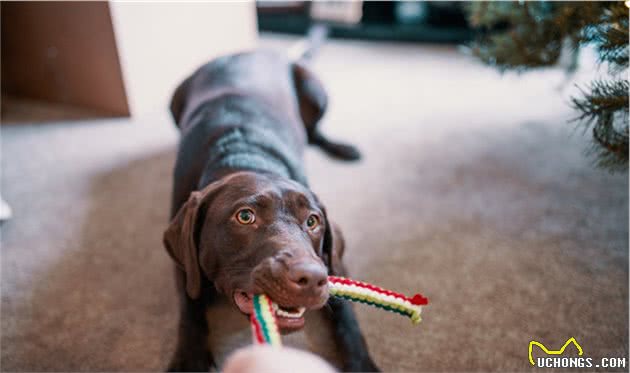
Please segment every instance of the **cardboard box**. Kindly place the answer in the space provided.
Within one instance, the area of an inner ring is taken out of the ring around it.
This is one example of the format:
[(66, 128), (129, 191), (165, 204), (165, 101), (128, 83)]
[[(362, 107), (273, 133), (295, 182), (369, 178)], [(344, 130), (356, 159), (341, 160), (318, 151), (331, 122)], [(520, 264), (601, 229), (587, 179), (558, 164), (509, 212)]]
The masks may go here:
[(2, 26), (2, 123), (10, 122), (12, 112), (22, 119), (43, 121), (95, 117), (139, 115), (166, 109), (171, 95), (177, 84), (196, 67), (217, 56), (254, 47), (257, 37), (255, 6), (253, 2), (214, 3), (34, 2), (1, 2), (0, 7)]

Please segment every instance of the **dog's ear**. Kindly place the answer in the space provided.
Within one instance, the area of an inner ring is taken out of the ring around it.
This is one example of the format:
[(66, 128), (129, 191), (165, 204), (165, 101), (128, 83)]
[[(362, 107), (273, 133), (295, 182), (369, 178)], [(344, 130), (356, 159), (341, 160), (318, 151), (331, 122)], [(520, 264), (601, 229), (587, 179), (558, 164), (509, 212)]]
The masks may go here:
[(201, 191), (196, 191), (192, 192), (188, 200), (179, 210), (164, 233), (163, 242), (167, 251), (171, 257), (176, 263), (185, 273), (186, 291), (191, 298), (195, 299), (199, 296), (201, 288), (201, 277), (199, 259), (199, 237), (205, 214), (205, 207), (216, 189), (216, 185), (212, 184)]
[(176, 89), (171, 100), (170, 104), (170, 108), (171, 114), (176, 124), (179, 125), (184, 109), (192, 79), (192, 75), (182, 82)]
[(316, 125), (323, 115), (327, 107), (328, 99), (326, 92), (321, 82), (316, 78), (315, 74), (302, 64), (296, 61), (293, 65), (293, 78), (299, 106), (300, 114), (308, 133), (315, 131)]
[(343, 266), (342, 259), (345, 248), (345, 240), (338, 226), (332, 222), (326, 217), (325, 220), (325, 231), (323, 241), (323, 258), (325, 263), (328, 267), (330, 275), (345, 275), (346, 273), (345, 267)]

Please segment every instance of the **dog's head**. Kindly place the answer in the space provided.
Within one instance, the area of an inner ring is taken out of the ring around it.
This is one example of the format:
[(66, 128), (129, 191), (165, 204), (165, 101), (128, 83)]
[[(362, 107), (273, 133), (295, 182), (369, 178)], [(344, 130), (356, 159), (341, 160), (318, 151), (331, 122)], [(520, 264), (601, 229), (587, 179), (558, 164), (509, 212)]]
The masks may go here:
[(331, 271), (343, 249), (343, 242), (337, 230), (333, 231), (324, 208), (311, 191), (298, 183), (271, 175), (248, 172), (239, 172), (216, 181), (200, 191), (193, 192), (189, 199), (179, 211), (164, 234), (164, 243), (170, 255), (186, 274), (186, 291), (191, 298), (199, 298), (202, 282), (206, 279), (214, 284), (218, 291), (229, 297), (242, 313), (252, 314), (252, 294), (265, 293), (280, 307), (276, 312), (279, 325), (284, 331), (297, 330), (304, 326), (304, 310), (321, 308), (328, 299), (327, 274)]

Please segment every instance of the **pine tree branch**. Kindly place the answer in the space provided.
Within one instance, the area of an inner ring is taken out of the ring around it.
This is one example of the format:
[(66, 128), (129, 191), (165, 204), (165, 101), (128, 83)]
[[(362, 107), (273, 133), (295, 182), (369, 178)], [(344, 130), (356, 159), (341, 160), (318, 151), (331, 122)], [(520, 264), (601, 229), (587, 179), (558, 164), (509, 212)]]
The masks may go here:
[(581, 122), (587, 128), (591, 127), (596, 146), (591, 149), (591, 153), (596, 154), (598, 165), (617, 171), (627, 170), (628, 160), (628, 146), (629, 140), (628, 115), (629, 111), (628, 102), (629, 96), (628, 92), (629, 84), (627, 79), (615, 81), (596, 81), (591, 84), (590, 92), (581, 91), (582, 98), (572, 98), (572, 106), (582, 113), (573, 120)]
[[(501, 71), (510, 70), (520, 72), (556, 64), (559, 60), (562, 48), (566, 41), (576, 51), (583, 45), (593, 45), (598, 53), (600, 64), (606, 64), (613, 78), (629, 67), (628, 22), (628, 10), (623, 2), (562, 2), (538, 1), (534, 2), (476, 2), (467, 4), (470, 24), (480, 30), (480, 36), (471, 46), (472, 53), (489, 65), (496, 67)], [(581, 97), (571, 99), (572, 104), (580, 113), (576, 120), (582, 123), (585, 130), (592, 129), (594, 145), (590, 152), (596, 155), (598, 164), (613, 170), (628, 170), (628, 76), (614, 80), (593, 82), (587, 92), (581, 89)]]
[(582, 43), (585, 44), (589, 43), (595, 46), (596, 50), (598, 51), (600, 63), (608, 63), (613, 72), (617, 73), (628, 67), (629, 63), (628, 45), (629, 33), (628, 10), (622, 2), (611, 4), (610, 8), (604, 9), (600, 22), (585, 28), (582, 37)]
[(585, 120), (590, 124), (600, 116), (607, 115), (614, 115), (616, 112), (623, 111), (628, 114), (628, 91), (629, 85), (627, 80), (610, 81), (598, 80), (590, 84), (590, 93), (580, 89), (583, 98), (579, 99), (573, 98), (571, 99), (573, 107), (582, 113), (576, 120)]

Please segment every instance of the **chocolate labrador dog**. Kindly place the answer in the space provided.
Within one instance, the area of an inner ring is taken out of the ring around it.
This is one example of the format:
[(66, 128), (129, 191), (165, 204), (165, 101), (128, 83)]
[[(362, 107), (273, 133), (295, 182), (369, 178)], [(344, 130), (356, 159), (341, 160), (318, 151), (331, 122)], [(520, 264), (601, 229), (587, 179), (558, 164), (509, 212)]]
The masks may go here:
[[(198, 69), (177, 88), (171, 101), (171, 111), (182, 135), (175, 167), (171, 222), (164, 235), (165, 247), (177, 266), (176, 273), (181, 305), (177, 347), (168, 369), (172, 371), (207, 371), (211, 368), (220, 368), (223, 356), (240, 346), (252, 343), (247, 316), (252, 312), (252, 294), (265, 293), (277, 303), (276, 315), (282, 334), (305, 332), (312, 320), (311, 336), (305, 335), (305, 347), (317, 352), (322, 347), (337, 351), (341, 356), (340, 368), (347, 371), (377, 371), (370, 356), (351, 307), (346, 301), (328, 298), (327, 274), (345, 274), (341, 260), (344, 242), (339, 230), (331, 222), (323, 205), (308, 187), (301, 156), (307, 143), (318, 146), (330, 155), (343, 160), (359, 159), (359, 153), (354, 147), (330, 141), (316, 127), (327, 106), (327, 96), (321, 84), (303, 63), (291, 61), (285, 56), (274, 52), (256, 51), (219, 58)], [(238, 340), (235, 335), (248, 336)]]

